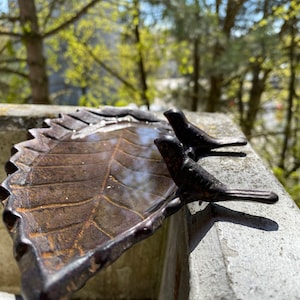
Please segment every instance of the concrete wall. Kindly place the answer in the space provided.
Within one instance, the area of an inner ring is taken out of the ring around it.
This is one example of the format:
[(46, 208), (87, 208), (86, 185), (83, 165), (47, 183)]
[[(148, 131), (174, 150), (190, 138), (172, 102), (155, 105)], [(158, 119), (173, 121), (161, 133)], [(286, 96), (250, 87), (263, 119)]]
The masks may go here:
[[(150, 238), (134, 246), (112, 265), (89, 281), (85, 287), (73, 297), (79, 299), (177, 299), (181, 300), (234, 299), (299, 299), (300, 291), (300, 213), (293, 201), (249, 145), (237, 149), (231, 148), (232, 151), (243, 151), (246, 157), (230, 157), (218, 156), (203, 158), (198, 162), (226, 184), (235, 188), (272, 190), (280, 196), (277, 204), (271, 205), (243, 202), (221, 202), (217, 204), (191, 204), (170, 218), (163, 228)], [(26, 131), (29, 127), (40, 126), (44, 117), (55, 117), (60, 112), (72, 112), (77, 108), (71, 107), (26, 106), (0, 105), (0, 164), (3, 165), (10, 155), (10, 149), (13, 144), (22, 141), (26, 138)], [(12, 254), (12, 242), (2, 223), (0, 229), (0, 291), (17, 294), (20, 292), (20, 275)], [(215, 136), (241, 136), (240, 131), (227, 116), (220, 114), (201, 114), (189, 113), (188, 118)], [(0, 167), (0, 180), (5, 178), (4, 169)]]
[[(259, 156), (253, 150), (250, 144), (238, 150), (232, 148), (233, 151), (242, 151), (247, 155), (243, 157), (227, 157), (217, 156), (201, 159), (199, 163), (227, 185), (234, 188), (269, 190), (278, 194), (279, 200), (276, 204), (272, 205), (244, 202), (220, 202), (216, 204), (199, 206), (195, 203), (189, 205), (189, 238), (190, 252), (189, 256), (190, 288), (189, 300), (226, 299), (260, 300), (273, 299), (300, 299), (300, 210), (271, 172), (263, 163)], [(214, 136), (240, 136), (239, 131), (225, 115), (214, 115), (214, 117), (208, 116), (193, 117), (194, 122), (205, 125)]]

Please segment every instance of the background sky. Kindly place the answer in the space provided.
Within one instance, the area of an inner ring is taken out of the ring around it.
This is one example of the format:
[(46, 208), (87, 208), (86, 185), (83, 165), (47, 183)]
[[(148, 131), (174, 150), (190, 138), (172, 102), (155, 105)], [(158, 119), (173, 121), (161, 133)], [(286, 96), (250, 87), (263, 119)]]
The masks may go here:
[(3, 12), (7, 12), (8, 10), (8, 1), (6, 0), (0, 0), (0, 13)]

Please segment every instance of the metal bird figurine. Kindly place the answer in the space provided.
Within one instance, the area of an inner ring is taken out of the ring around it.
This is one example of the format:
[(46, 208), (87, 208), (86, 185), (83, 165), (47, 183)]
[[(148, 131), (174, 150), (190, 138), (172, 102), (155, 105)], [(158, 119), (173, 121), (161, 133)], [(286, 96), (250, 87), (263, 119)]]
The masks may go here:
[(187, 155), (183, 146), (178, 140), (177, 138), (170, 136), (165, 136), (154, 141), (161, 154), (165, 161), (170, 174), (178, 188), (177, 194), (183, 203), (182, 205), (190, 202), (197, 201), (215, 202), (227, 200), (241, 200), (259, 202), (269, 204), (275, 203), (278, 199), (278, 197), (275, 193), (267, 191), (230, 189), (216, 178), (209, 173), (196, 162)]
[(228, 146), (242, 146), (247, 144), (247, 140), (243, 138), (230, 139), (228, 138), (215, 138), (211, 136), (205, 132), (188, 121), (184, 114), (181, 110), (175, 109), (168, 109), (164, 114), (168, 120), (180, 142), (188, 149), (191, 156), (197, 160), (200, 156), (214, 149), (223, 147)]

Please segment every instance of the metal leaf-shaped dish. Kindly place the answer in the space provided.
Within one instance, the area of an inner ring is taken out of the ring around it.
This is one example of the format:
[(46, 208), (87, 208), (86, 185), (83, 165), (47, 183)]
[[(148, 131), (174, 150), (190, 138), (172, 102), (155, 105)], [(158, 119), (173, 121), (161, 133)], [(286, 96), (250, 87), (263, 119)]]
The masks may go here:
[(170, 127), (149, 113), (124, 109), (109, 108), (101, 110), (81, 110), (73, 114), (64, 115), (60, 118), (46, 121), (48, 128), (29, 130), (33, 138), (15, 146), (15, 152), (7, 166), (8, 177), (2, 184), (0, 195), (5, 207), (3, 218), (14, 241), (14, 252), (22, 273), (22, 293), (25, 299), (68, 299), (72, 293), (79, 289), (93, 274), (119, 257), (123, 252), (137, 242), (152, 234), (162, 223), (166, 216), (180, 208), (180, 204), (173, 200), (176, 187), (159, 152), (153, 142), (157, 138), (167, 133), (172, 134)]

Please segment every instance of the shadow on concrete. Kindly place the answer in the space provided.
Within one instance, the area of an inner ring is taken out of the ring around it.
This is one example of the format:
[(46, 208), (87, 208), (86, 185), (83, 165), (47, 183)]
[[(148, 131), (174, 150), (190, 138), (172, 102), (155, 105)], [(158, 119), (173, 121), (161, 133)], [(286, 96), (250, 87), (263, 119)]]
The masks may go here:
[(195, 248), (205, 236), (215, 223), (216, 222), (228, 222), (241, 225), (260, 230), (267, 231), (277, 231), (279, 227), (278, 223), (270, 219), (264, 217), (251, 215), (246, 213), (233, 210), (214, 203), (208, 203), (206, 207), (202, 210), (193, 215), (189, 216), (188, 220), (190, 251), (193, 251)]

